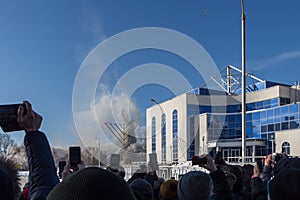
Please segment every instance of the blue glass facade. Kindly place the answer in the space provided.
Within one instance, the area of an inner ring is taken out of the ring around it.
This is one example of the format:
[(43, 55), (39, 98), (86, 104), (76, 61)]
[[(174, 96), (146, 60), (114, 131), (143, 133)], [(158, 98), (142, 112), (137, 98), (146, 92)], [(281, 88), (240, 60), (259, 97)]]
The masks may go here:
[[(275, 137), (274, 135), (275, 131), (295, 129), (299, 128), (300, 103), (291, 103), (290, 98), (275, 98), (266, 100), (249, 103), (247, 104), (246, 121), (246, 138), (261, 138), (266, 139), (265, 149), (262, 152), (272, 153), (272, 146), (271, 139)], [(188, 116), (206, 113), (208, 118), (207, 122), (208, 128), (208, 140), (233, 139), (242, 138), (242, 126), (241, 107), (241, 104), (231, 105), (226, 106), (226, 113), (211, 114), (212, 109), (216, 113), (216, 111), (221, 110), (222, 105), (217, 108), (212, 108), (211, 106), (193, 105), (188, 105)], [(193, 155), (192, 142), (187, 152), (190, 159)], [(190, 129), (189, 133), (194, 131), (191, 129), (193, 125), (189, 123)], [(188, 137), (194, 137), (192, 132)], [(187, 141), (192, 141), (192, 138), (187, 138)]]

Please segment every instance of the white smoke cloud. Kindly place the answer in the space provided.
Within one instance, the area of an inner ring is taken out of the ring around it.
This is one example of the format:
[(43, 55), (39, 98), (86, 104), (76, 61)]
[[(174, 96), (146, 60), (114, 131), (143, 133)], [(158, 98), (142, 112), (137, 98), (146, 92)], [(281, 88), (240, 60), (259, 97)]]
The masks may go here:
[[(100, 85), (97, 96), (95, 97), (95, 101), (90, 103), (90, 110), (83, 111), (76, 114), (79, 119), (86, 123), (81, 123), (79, 129), (84, 131), (84, 135), (80, 134), (83, 144), (88, 144), (95, 145), (96, 143), (95, 138), (98, 137), (102, 143), (120, 144), (114, 135), (110, 131), (104, 123), (117, 123), (120, 127), (127, 125), (126, 130), (129, 128), (129, 124), (134, 123), (135, 126), (139, 127), (140, 117), (140, 111), (136, 104), (125, 92), (121, 92), (113, 95), (105, 85)], [(95, 123), (99, 126), (91, 126)], [(134, 129), (136, 130), (140, 129), (135, 127)]]

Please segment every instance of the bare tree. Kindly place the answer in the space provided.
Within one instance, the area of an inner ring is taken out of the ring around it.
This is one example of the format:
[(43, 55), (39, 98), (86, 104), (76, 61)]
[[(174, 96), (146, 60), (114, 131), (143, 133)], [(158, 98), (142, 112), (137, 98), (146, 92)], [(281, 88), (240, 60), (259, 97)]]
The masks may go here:
[(5, 158), (11, 158), (15, 157), (19, 152), (20, 154), (20, 147), (18, 147), (15, 141), (16, 140), (11, 139), (11, 135), (9, 134), (0, 134), (0, 150), (1, 156), (3, 156)]

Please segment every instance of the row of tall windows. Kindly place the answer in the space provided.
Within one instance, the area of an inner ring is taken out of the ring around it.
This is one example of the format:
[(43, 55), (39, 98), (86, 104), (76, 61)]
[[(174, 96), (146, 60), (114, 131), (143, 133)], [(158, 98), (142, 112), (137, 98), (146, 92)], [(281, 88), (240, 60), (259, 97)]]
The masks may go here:
[[(172, 143), (170, 147), (171, 147), (172, 152), (171, 153), (173, 162), (178, 160), (178, 114), (177, 110), (174, 110), (172, 113)], [(162, 113), (161, 120), (161, 161), (166, 161), (166, 115)], [(152, 137), (151, 135), (152, 140), (151, 142), (152, 148), (152, 152), (156, 152), (156, 118), (154, 117), (152, 117), (151, 126), (151, 131)]]
[(166, 161), (166, 116), (164, 113), (161, 118), (161, 142), (162, 140), (161, 145), (161, 149), (162, 151), (161, 156), (162, 156), (161, 158), (162, 162)]

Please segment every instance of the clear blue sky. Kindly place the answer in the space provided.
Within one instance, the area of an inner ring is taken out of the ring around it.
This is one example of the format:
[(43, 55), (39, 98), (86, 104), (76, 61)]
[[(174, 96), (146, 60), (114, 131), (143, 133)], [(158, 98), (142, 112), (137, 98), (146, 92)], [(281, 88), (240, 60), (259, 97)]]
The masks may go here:
[[(1, 71), (0, 98), (0, 104), (17, 103), (23, 100), (29, 100), (37, 111), (43, 115), (44, 119), (42, 130), (47, 133), (50, 143), (56, 146), (66, 146), (79, 143), (79, 139), (75, 131), (72, 113), (72, 95), (75, 78), (81, 64), (90, 51), (102, 41), (120, 32), (139, 27), (161, 27), (175, 30), (187, 35), (195, 40), (203, 46), (220, 69), (228, 65), (240, 67), (241, 59), (241, 4), (239, 0), (220, 1), (216, 0), (200, 0), (182, 1), (166, 0), (162, 1), (156, 0), (149, 1), (143, 0), (112, 0), (72, 1), (0, 1), (0, 67)], [(246, 12), (246, 26), (247, 70), (261, 78), (291, 84), (300, 78), (300, 0), (275, 0), (271, 1), (251, 0), (245, 0)], [(188, 64), (178, 58), (175, 63), (172, 56), (164, 52), (146, 50), (132, 55), (124, 56), (117, 60), (105, 74), (102, 81), (107, 83), (108, 90), (112, 88), (120, 76), (131, 67), (144, 63), (155, 62), (171, 66), (179, 69)], [(145, 108), (153, 105), (150, 101), (151, 97), (160, 102), (173, 96), (168, 89), (155, 85), (149, 86), (145, 85), (137, 90), (131, 97), (141, 112), (141, 121), (143, 126), (145, 119)], [(194, 74), (193, 70), (182, 70), (182, 74), (189, 80), (194, 88), (204, 83)], [(12, 133), (12, 136), (19, 141), (23, 138), (23, 132)]]

